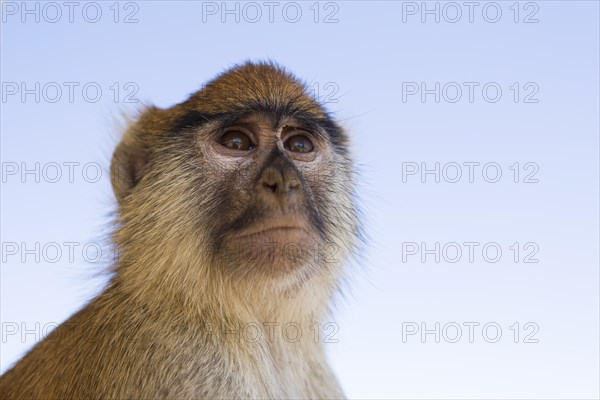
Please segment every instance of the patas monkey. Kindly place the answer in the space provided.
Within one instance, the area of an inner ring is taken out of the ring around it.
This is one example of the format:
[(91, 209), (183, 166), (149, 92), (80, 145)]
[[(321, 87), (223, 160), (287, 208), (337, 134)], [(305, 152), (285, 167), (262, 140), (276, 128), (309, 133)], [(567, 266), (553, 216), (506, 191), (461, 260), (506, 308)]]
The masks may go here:
[(315, 340), (315, 324), (326, 320), (329, 302), (339, 286), (345, 260), (352, 251), (359, 235), (352, 162), (347, 135), (298, 80), (273, 63), (246, 63), (223, 73), (184, 102), (167, 109), (147, 108), (125, 133), (112, 158), (111, 180), (118, 203), (118, 220), (113, 239), (120, 251), (110, 283), (98, 297), (52, 332), (1, 378), (0, 398), (107, 399), (146, 398), (341, 398), (344, 394), (326, 361), (321, 340)]

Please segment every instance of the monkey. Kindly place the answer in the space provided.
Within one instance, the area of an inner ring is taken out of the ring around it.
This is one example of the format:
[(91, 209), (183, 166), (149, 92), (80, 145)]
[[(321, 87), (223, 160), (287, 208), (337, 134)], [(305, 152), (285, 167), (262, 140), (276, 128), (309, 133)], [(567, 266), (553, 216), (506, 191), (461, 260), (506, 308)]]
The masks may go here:
[(166, 109), (147, 105), (127, 127), (111, 158), (110, 176), (117, 208), (112, 239), (119, 253), (110, 267), (110, 279), (101, 293), (49, 334), (0, 378), (1, 399), (265, 398), (344, 398), (344, 393), (327, 360), (321, 338), (317, 340), (315, 323), (323, 324), (346, 278), (349, 261), (362, 238), (354, 167), (349, 134), (301, 80), (274, 61), (247, 61), (225, 70), (184, 101)]

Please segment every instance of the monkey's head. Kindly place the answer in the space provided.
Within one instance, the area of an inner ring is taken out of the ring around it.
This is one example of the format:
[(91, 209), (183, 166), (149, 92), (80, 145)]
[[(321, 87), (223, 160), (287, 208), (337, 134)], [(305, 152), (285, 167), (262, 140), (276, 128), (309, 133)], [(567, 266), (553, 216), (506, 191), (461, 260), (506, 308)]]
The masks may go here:
[(339, 275), (341, 263), (354, 245), (358, 227), (355, 205), (353, 167), (349, 152), (347, 134), (309, 93), (305, 85), (281, 68), (270, 63), (247, 63), (223, 73), (185, 101), (168, 109), (148, 108), (128, 129), (113, 155), (111, 179), (119, 205), (119, 227), (115, 236), (122, 254), (119, 267), (125, 275), (128, 269), (137, 269), (135, 279), (147, 278), (170, 285), (183, 284), (202, 290), (200, 282), (247, 283), (249, 287), (267, 284), (287, 292), (312, 280), (332, 280)]

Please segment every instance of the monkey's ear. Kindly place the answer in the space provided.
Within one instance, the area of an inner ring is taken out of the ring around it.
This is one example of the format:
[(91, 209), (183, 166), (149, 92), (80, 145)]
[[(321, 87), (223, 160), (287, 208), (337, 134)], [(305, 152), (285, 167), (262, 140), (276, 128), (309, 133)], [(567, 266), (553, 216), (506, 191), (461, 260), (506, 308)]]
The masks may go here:
[(144, 176), (148, 162), (148, 149), (139, 136), (134, 126), (128, 130), (114, 152), (111, 163), (111, 182), (116, 198), (119, 203), (125, 198)]
[(148, 169), (152, 145), (157, 137), (161, 136), (169, 122), (169, 111), (152, 106), (148, 106), (142, 113), (136, 121), (130, 124), (121, 141), (114, 152), (111, 163), (111, 181), (115, 195), (119, 203), (126, 197), (145, 175)]

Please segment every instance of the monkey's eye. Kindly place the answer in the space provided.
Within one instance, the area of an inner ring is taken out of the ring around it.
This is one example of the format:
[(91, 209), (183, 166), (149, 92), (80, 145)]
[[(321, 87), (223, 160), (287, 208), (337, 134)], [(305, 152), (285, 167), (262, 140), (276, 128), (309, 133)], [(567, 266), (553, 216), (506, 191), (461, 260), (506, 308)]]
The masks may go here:
[(307, 136), (298, 134), (300, 135), (295, 135), (291, 137), (285, 141), (284, 146), (287, 150), (294, 152), (303, 153), (307, 153), (313, 151), (313, 144)]
[(225, 147), (235, 150), (243, 150), (245, 151), (253, 149), (254, 147), (249, 137), (245, 133), (238, 131), (232, 131), (225, 134), (220, 138), (219, 143)]

